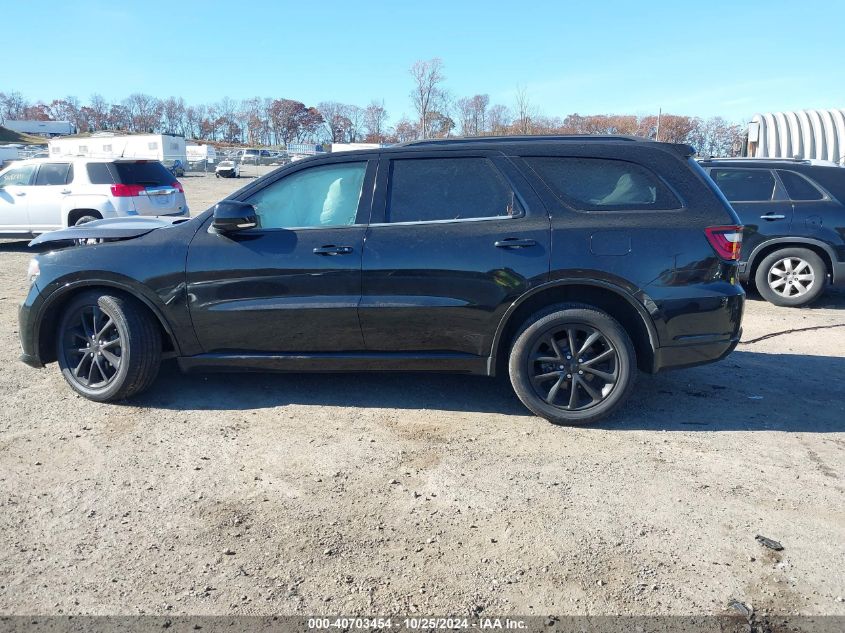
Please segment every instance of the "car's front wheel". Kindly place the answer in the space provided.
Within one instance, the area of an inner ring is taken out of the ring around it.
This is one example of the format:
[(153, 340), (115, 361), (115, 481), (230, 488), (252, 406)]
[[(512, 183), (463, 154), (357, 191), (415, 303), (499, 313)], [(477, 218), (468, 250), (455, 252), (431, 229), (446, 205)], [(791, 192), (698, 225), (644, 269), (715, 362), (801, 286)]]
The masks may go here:
[(153, 317), (145, 307), (132, 298), (95, 291), (90, 291), (73, 298), (63, 312), (57, 331), (57, 359), (64, 378), (75, 391), (92, 400), (103, 402), (127, 398), (148, 388), (156, 378), (161, 360), (161, 335)]
[(513, 387), (521, 401), (535, 414), (557, 424), (589, 424), (606, 417), (626, 400), (633, 388), (636, 365), (635, 351), (631, 339), (619, 323), (607, 313), (591, 306), (577, 305), (553, 306), (529, 318), (514, 340), (509, 360), (509, 372)]
[(758, 267), (755, 276), (755, 284), (759, 293), (763, 298), (777, 306), (797, 307), (809, 304), (818, 298), (824, 291), (827, 274), (827, 269), (823, 260), (814, 251), (803, 248), (786, 248), (772, 253), (765, 257)]

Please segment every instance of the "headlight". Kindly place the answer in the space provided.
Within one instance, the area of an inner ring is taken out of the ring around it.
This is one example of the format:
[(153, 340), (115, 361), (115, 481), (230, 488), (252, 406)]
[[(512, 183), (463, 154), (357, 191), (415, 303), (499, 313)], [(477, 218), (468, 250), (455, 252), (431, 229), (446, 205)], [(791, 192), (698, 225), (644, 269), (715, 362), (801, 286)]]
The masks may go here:
[(27, 278), (30, 285), (34, 284), (37, 278), (40, 274), (40, 269), (39, 262), (37, 258), (31, 258), (29, 262), (27, 273)]

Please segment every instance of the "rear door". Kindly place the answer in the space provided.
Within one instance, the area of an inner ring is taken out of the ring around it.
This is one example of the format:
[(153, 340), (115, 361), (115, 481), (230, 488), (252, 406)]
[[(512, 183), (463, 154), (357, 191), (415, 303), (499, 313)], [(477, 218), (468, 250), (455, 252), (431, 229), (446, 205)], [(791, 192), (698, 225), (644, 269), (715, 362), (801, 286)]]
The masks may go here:
[(71, 184), (74, 178), (73, 165), (68, 162), (53, 162), (40, 164), (34, 179), (33, 184), (29, 189), (28, 215), (33, 232), (44, 232), (57, 229), (62, 227), (62, 209), (65, 198), (71, 194)]
[(712, 167), (709, 172), (712, 179), (722, 191), (737, 213), (744, 227), (742, 250), (742, 260), (746, 261), (755, 248), (766, 240), (790, 235), (793, 213), (793, 206), (780, 182), (771, 169), (746, 167), (739, 168), (729, 167)]
[(0, 177), (0, 233), (28, 235), (30, 231), (30, 225), (27, 211), (29, 194), (32, 188), (29, 186), (33, 179), (36, 171), (36, 165), (18, 165), (7, 170)]
[(831, 223), (836, 217), (842, 213), (842, 205), (828, 194), (820, 189), (814, 181), (795, 171), (786, 169), (778, 169), (777, 173), (793, 206), (792, 232), (796, 235), (805, 235), (811, 237), (823, 237), (824, 230), (832, 228)]
[(493, 334), (505, 310), (520, 294), (548, 279), (550, 224), (545, 208), (508, 159), (495, 152), (413, 152), (382, 154), (372, 221), (367, 233), (363, 260), (362, 297), (359, 313), (367, 349), (380, 352), (445, 353), (486, 357), (490, 353)]

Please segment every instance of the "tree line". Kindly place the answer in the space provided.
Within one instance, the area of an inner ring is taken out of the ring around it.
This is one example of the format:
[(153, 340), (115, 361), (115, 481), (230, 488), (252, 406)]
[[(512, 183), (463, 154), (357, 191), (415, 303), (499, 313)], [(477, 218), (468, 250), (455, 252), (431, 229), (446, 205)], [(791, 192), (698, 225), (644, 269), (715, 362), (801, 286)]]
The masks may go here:
[(375, 98), (366, 107), (329, 100), (309, 106), (295, 99), (256, 97), (237, 101), (227, 97), (210, 104), (188, 104), (180, 97), (159, 98), (143, 93), (134, 93), (118, 102), (110, 102), (96, 93), (84, 104), (74, 95), (46, 102), (30, 102), (18, 92), (0, 92), (0, 121), (21, 119), (71, 121), (80, 133), (108, 130), (113, 131), (173, 133), (200, 140), (230, 144), (281, 146), (293, 143), (393, 143), (425, 138), (460, 136), (560, 134), (630, 134), (669, 142), (690, 143), (703, 155), (725, 156), (736, 155), (741, 144), (742, 128), (719, 117), (705, 118), (670, 114), (641, 116), (627, 115), (587, 115), (547, 116), (535, 106), (525, 88), (518, 88), (512, 104), (492, 104), (488, 93), (456, 97), (447, 89), (444, 64), (439, 58), (416, 61), (409, 70), (412, 83), (410, 98), (415, 116), (402, 116), (392, 125), (383, 101)]

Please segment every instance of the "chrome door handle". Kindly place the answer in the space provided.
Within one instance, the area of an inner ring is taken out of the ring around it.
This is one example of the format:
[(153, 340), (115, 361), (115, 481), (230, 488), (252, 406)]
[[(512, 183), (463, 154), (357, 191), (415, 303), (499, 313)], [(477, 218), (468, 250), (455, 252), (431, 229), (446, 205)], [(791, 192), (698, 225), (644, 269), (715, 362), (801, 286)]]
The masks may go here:
[(70, 194), (71, 192), (71, 190), (67, 189), (65, 190), (61, 190), (60, 193), (63, 194)]
[(24, 192), (18, 192), (17, 191), (16, 196), (21, 197), (25, 196), (27, 194)]
[(538, 243), (532, 239), (504, 238), (504, 239), (495, 241), (494, 246), (498, 248), (506, 248), (510, 249), (519, 248), (524, 248), (534, 246)]
[(782, 214), (767, 214), (760, 216), (760, 219), (769, 220), (778, 220), (785, 219), (786, 216)]

